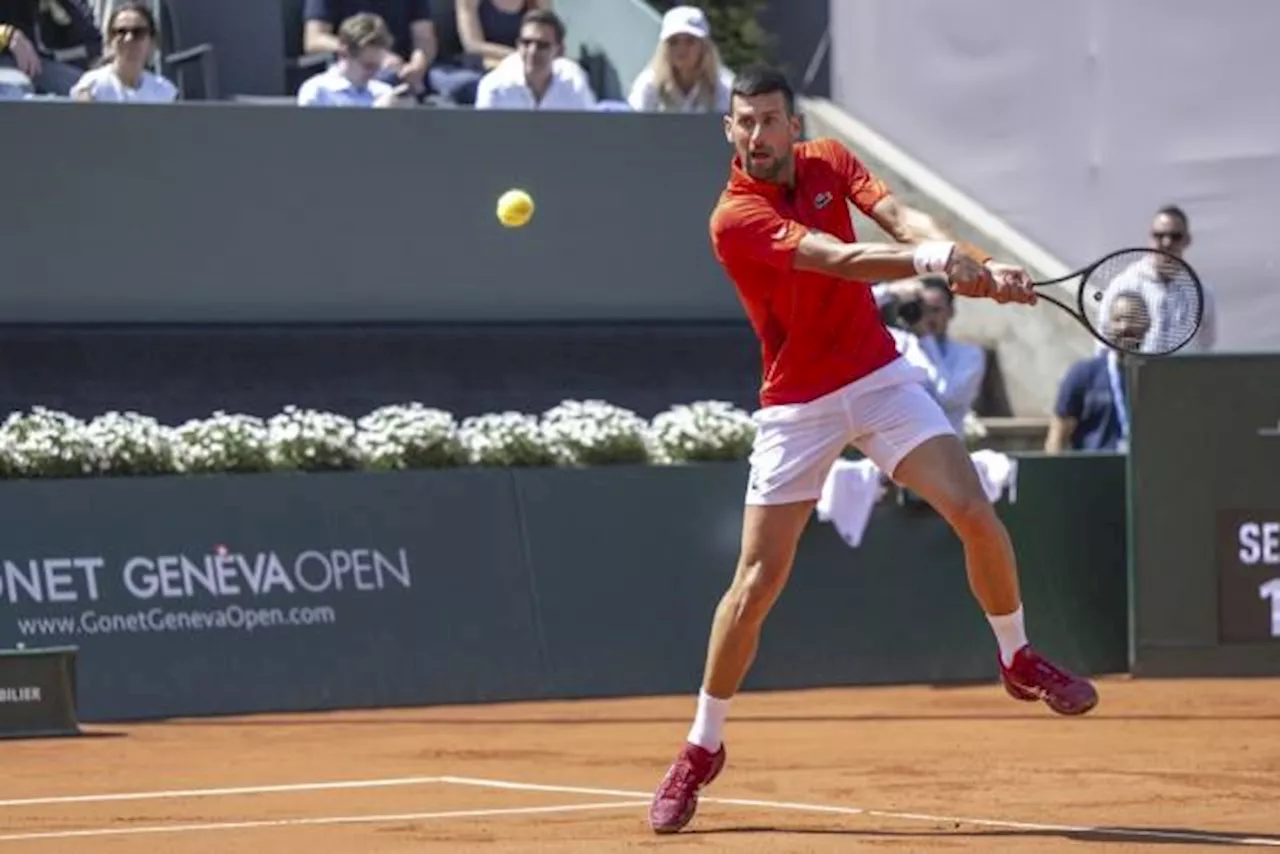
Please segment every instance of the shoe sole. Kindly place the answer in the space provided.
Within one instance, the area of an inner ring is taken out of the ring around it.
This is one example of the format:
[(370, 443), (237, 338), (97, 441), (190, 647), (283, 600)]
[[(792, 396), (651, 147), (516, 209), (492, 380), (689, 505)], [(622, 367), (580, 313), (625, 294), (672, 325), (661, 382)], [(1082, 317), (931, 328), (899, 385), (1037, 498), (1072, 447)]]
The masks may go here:
[(1098, 698), (1095, 693), (1093, 698), (1085, 704), (1077, 707), (1069, 708), (1065, 708), (1057, 706), (1046, 700), (1046, 704), (1055, 712), (1064, 716), (1078, 716), (1086, 714), (1096, 707), (1098, 703)]
[(1046, 695), (1024, 689), (1006, 680), (1002, 680), (1007, 693), (1014, 699), (1024, 702), (1034, 702), (1042, 699), (1048, 707), (1056, 713), (1065, 716), (1079, 716), (1087, 713), (1098, 705), (1098, 697), (1096, 692), (1091, 700), (1086, 704), (1076, 707), (1066, 707), (1056, 704)]
[(658, 835), (669, 835), (678, 833), (685, 828), (691, 820), (696, 810), (696, 803), (693, 809), (679, 824), (671, 825), (651, 826), (654, 833)]
[(1041, 698), (1033, 692), (1029, 692), (1022, 689), (1005, 680), (1003, 683), (1007, 694), (1014, 699), (1023, 702), (1035, 702)]

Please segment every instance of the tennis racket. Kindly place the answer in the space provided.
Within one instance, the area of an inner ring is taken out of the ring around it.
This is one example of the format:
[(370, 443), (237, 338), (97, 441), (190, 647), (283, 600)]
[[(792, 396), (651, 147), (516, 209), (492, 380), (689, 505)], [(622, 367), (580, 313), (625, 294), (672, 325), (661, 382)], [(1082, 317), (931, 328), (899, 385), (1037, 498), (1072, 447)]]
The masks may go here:
[(1180, 257), (1152, 248), (1130, 248), (1113, 252), (1077, 271), (1053, 280), (1032, 282), (1036, 289), (1080, 279), (1074, 307), (1048, 294), (1037, 294), (1070, 314), (1095, 338), (1108, 347), (1121, 352), (1152, 356), (1167, 356), (1185, 347), (1200, 329), (1204, 310), (1204, 290), (1196, 271)]

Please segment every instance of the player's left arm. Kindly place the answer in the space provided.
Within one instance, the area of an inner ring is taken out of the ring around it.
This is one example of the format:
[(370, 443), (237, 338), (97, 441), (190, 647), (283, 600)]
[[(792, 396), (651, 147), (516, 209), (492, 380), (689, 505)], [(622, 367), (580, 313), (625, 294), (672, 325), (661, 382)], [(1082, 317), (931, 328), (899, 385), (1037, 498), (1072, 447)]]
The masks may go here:
[(932, 241), (954, 241), (960, 251), (982, 264), (991, 272), (994, 286), (990, 294), (966, 294), (964, 295), (990, 296), (1000, 302), (1014, 301), (1035, 302), (1035, 296), (1029, 275), (1019, 266), (996, 262), (989, 253), (977, 246), (949, 235), (928, 213), (907, 205), (892, 194), (884, 194), (874, 205), (862, 210), (896, 241), (907, 244), (915, 244)]
[(987, 267), (991, 274), (991, 281), (972, 290), (956, 291), (967, 296), (991, 297), (999, 302), (1017, 301), (1035, 303), (1036, 296), (1030, 285), (1030, 279), (1020, 267), (993, 262), (991, 255), (978, 247), (950, 236), (929, 214), (901, 202), (880, 178), (873, 173), (848, 149), (831, 140), (829, 155), (843, 174), (846, 182), (848, 199), (899, 243), (914, 244), (937, 241), (954, 242), (960, 251)]
[(897, 242), (907, 244), (937, 241), (955, 242), (968, 255), (981, 263), (989, 261), (991, 256), (975, 247), (958, 241), (943, 230), (930, 215), (901, 202), (881, 179), (873, 173), (845, 146), (833, 140), (826, 140), (826, 155), (834, 164), (846, 183), (846, 196), (857, 208), (873, 220)]
[(950, 235), (926, 212), (907, 205), (892, 194), (886, 194), (872, 207), (864, 212), (898, 242), (911, 244), (935, 240), (956, 241), (962, 250), (983, 264), (992, 260), (991, 255), (976, 246), (960, 241)]

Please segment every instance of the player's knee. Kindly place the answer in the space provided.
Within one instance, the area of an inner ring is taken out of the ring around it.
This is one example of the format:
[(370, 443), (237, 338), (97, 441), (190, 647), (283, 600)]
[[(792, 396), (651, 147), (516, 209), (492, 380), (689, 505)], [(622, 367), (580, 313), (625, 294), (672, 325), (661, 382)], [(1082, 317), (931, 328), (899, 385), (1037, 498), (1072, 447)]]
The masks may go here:
[(779, 596), (785, 583), (789, 568), (788, 564), (782, 560), (749, 559), (742, 562), (729, 595), (734, 615), (740, 622), (757, 623), (763, 622), (773, 604)]
[(963, 540), (987, 537), (998, 531), (1001, 523), (992, 505), (982, 492), (967, 492), (951, 500), (946, 516), (958, 536)]

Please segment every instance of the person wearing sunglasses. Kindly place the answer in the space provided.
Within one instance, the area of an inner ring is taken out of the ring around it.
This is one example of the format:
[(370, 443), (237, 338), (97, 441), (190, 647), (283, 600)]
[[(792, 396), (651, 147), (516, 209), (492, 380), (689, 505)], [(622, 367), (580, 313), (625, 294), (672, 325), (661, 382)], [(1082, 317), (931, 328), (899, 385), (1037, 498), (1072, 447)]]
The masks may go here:
[(178, 90), (173, 83), (161, 75), (148, 71), (146, 67), (155, 49), (156, 23), (153, 12), (144, 2), (124, 2), (113, 9), (106, 25), (107, 50), (101, 65), (86, 72), (72, 88), (70, 95), (76, 101), (95, 102), (172, 103), (178, 99)]
[[(1110, 317), (1114, 300), (1122, 294), (1137, 294), (1151, 309), (1152, 322), (1148, 332), (1151, 346), (1158, 346), (1167, 329), (1185, 328), (1186, 319), (1183, 315), (1194, 311), (1194, 300), (1200, 298), (1178, 273), (1177, 262), (1139, 262), (1116, 278), (1108, 287), (1098, 308), (1100, 317)], [(1188, 215), (1178, 205), (1165, 205), (1157, 211), (1152, 221), (1149, 237), (1149, 246), (1181, 259), (1192, 241)], [(1203, 288), (1203, 312), (1201, 325), (1195, 336), (1182, 352), (1189, 353), (1211, 351), (1216, 343), (1216, 313), (1211, 289), (1206, 284)], [(1097, 353), (1107, 349), (1099, 344)]]
[(481, 79), (477, 91), (475, 108), (483, 109), (593, 110), (596, 106), (596, 99), (584, 71), (576, 62), (563, 56), (565, 29), (563, 22), (553, 11), (535, 8), (524, 15), (515, 52), (504, 59)]

